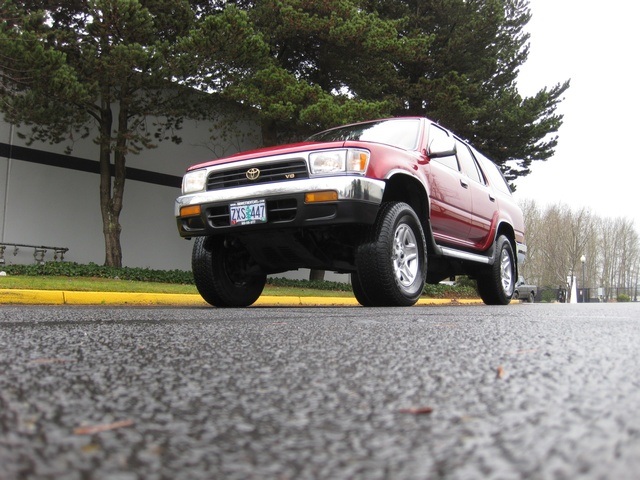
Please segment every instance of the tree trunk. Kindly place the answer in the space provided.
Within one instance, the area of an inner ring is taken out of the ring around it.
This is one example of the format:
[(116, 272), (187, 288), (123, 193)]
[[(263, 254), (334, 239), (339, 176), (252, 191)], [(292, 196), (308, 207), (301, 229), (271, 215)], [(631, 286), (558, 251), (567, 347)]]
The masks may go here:
[(275, 123), (267, 120), (262, 120), (261, 125), (262, 142), (263, 146), (268, 147), (277, 145), (278, 141), (277, 128)]
[(121, 226), (119, 220), (122, 208), (125, 177), (125, 151), (121, 142), (126, 142), (125, 137), (121, 134), (123, 119), (126, 126), (126, 108), (121, 108), (118, 121), (119, 127), (117, 145), (114, 154), (113, 180), (112, 182), (111, 145), (111, 135), (113, 120), (113, 115), (110, 104), (103, 99), (101, 112), (100, 131), (100, 206), (101, 210), (105, 243), (105, 266), (122, 267), (122, 249), (120, 241)]
[(326, 271), (322, 270), (311, 269), (310, 271), (309, 278), (310, 281), (323, 281), (325, 276), (325, 272)]

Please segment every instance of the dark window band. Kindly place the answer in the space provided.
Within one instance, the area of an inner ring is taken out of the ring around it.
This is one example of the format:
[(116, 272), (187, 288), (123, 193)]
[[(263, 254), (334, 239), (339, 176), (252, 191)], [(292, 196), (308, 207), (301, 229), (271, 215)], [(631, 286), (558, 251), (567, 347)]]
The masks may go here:
[[(98, 174), (99, 172), (99, 162), (78, 157), (48, 152), (27, 147), (15, 146), (0, 142), (0, 157), (3, 157), (40, 164)], [(171, 175), (134, 168), (126, 167), (126, 179), (132, 180), (164, 186), (180, 188), (182, 179), (180, 176)], [(111, 164), (111, 172), (113, 176), (114, 167)]]

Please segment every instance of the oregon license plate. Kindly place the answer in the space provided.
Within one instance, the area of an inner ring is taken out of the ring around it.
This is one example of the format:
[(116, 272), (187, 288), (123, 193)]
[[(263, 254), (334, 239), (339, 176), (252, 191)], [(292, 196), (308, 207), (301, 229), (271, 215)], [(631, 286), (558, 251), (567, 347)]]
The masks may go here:
[(230, 205), (230, 223), (232, 226), (256, 224), (259, 223), (265, 223), (267, 220), (266, 205), (266, 201), (261, 199), (262, 200), (253, 200), (234, 203)]

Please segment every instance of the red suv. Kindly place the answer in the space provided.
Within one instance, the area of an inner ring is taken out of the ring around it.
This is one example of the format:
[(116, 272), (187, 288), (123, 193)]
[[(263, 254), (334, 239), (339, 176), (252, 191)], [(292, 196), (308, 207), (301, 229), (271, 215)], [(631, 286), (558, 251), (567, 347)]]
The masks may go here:
[(407, 306), (416, 303), (426, 282), (434, 283), (462, 273), (476, 279), (480, 296), (486, 304), (509, 304), (518, 275), (518, 264), (526, 257), (523, 216), (496, 164), (455, 135), (426, 118), (410, 117), (377, 120), (339, 127), (316, 134), (304, 142), (252, 151), (192, 166), (183, 178), (182, 195), (176, 200), (175, 213), (180, 236), (195, 239), (191, 263), (198, 291), (208, 303), (221, 307), (249, 306), (259, 298), (269, 274), (304, 268), (350, 273), (353, 292), (363, 306)]

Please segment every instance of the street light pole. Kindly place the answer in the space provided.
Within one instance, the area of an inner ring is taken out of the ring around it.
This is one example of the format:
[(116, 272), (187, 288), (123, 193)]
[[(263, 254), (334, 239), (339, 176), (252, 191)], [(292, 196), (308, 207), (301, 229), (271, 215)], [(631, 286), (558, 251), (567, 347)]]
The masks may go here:
[(580, 259), (580, 260), (582, 264), (582, 280), (581, 284), (582, 294), (582, 303), (586, 302), (585, 301), (586, 288), (585, 287), (585, 266), (586, 258), (584, 254), (583, 254)]

